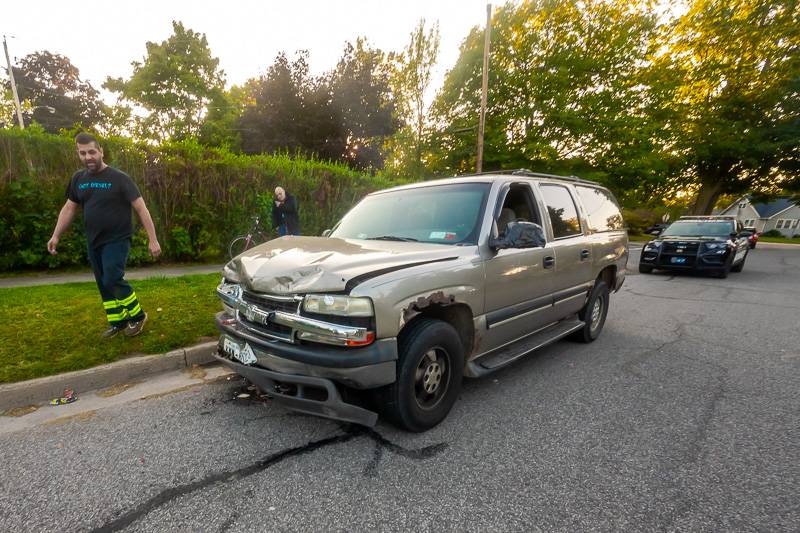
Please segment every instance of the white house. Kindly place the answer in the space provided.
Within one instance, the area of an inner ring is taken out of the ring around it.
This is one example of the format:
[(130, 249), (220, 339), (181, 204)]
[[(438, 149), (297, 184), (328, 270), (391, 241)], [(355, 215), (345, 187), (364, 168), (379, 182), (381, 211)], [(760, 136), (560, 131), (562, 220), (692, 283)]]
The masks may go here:
[(790, 198), (780, 198), (768, 203), (751, 203), (749, 196), (744, 196), (717, 214), (722, 215), (735, 215), (745, 227), (755, 227), (757, 231), (762, 232), (776, 229), (788, 238), (800, 234), (800, 205), (795, 204)]

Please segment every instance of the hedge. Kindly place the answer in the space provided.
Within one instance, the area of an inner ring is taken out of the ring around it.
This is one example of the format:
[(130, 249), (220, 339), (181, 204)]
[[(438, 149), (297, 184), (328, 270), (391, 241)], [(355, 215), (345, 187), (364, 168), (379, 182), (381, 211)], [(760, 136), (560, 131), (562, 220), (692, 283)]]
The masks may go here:
[[(273, 189), (279, 184), (299, 199), (302, 234), (317, 235), (330, 226), (365, 194), (397, 184), (388, 178), (360, 173), (340, 164), (283, 155), (244, 155), (217, 148), (209, 148), (192, 141), (168, 143), (158, 147), (136, 144), (127, 139), (111, 138), (102, 140), (106, 162), (130, 175), (139, 187), (153, 217), (166, 261), (197, 261), (222, 259), (230, 239), (250, 228), (254, 214), (260, 213), (268, 228)], [(0, 271), (66, 266), (86, 263), (86, 244), (79, 219), (60, 242), (58, 256), (47, 254), (46, 247), (64, 199), (64, 192), (70, 177), (80, 166), (71, 136), (52, 135), (35, 128), (24, 129), (0, 129)], [(137, 226), (129, 263), (140, 264), (150, 261), (145, 231)]]

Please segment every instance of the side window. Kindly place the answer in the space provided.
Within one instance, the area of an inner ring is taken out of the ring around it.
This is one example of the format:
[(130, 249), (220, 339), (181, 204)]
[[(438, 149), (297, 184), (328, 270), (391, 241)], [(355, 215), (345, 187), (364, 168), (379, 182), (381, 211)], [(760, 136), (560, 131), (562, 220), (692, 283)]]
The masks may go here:
[(532, 222), (541, 224), (540, 219), (532, 201), (531, 190), (528, 185), (520, 184), (513, 184), (507, 192), (497, 218), (498, 235), (503, 237), (510, 222), (521, 221)]
[(592, 232), (600, 232), (621, 230), (624, 229), (624, 222), (620, 211), (613, 197), (608, 191), (594, 187), (576, 186), (578, 194), (586, 210), (589, 227)]
[(569, 191), (566, 187), (559, 185), (541, 184), (540, 187), (548, 211), (554, 234), (554, 239), (581, 234), (580, 222), (575, 204)]

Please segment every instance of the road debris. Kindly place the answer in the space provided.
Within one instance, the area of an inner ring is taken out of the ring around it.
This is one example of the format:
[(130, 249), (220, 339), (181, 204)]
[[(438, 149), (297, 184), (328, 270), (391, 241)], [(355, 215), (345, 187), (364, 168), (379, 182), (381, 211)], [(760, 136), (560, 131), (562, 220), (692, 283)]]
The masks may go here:
[(61, 397), (53, 399), (50, 402), (51, 405), (56, 406), (72, 403), (79, 399), (72, 389), (65, 389), (63, 394)]

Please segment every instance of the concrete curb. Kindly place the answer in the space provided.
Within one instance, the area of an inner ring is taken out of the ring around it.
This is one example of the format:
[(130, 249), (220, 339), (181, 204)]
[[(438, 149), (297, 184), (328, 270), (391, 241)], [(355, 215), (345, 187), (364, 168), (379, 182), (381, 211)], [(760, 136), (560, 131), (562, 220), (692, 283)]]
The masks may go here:
[(0, 385), (0, 413), (9, 409), (41, 403), (60, 396), (66, 388), (74, 390), (78, 395), (90, 391), (156, 374), (214, 362), (213, 354), (218, 341), (212, 341), (201, 344), (160, 354), (128, 358), (120, 361), (83, 370), (10, 384)]

